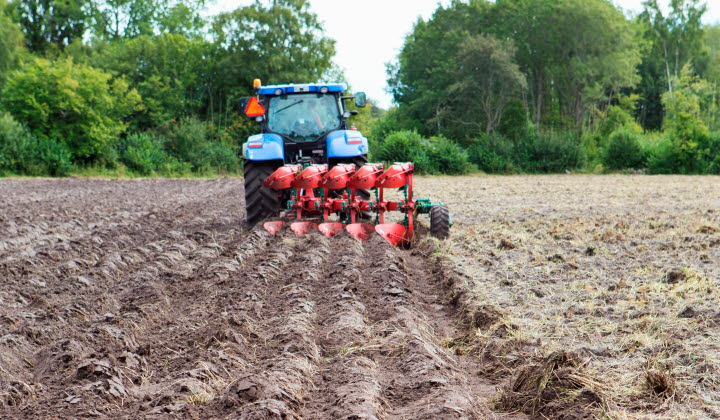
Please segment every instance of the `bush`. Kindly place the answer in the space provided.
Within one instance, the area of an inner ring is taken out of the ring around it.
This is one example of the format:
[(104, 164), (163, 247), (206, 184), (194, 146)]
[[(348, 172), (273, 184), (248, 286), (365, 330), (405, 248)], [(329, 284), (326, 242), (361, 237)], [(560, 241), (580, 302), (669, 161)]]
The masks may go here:
[(578, 139), (574, 134), (570, 133), (544, 135), (535, 133), (530, 135), (518, 144), (517, 161), (523, 170), (534, 173), (555, 173), (578, 169), (584, 166), (586, 159), (586, 155)]
[(16, 121), (9, 115), (0, 115), (0, 172), (5, 173), (9, 172), (37, 176), (68, 176), (72, 168), (72, 154), (67, 145), (54, 139), (48, 138), (35, 138), (28, 129)]
[(65, 143), (71, 148), (74, 157), (84, 164), (101, 163), (110, 163), (114, 161), (114, 144), (128, 125), (122, 120), (141, 107), (141, 97), (121, 79), (112, 79), (111, 75), (85, 65), (75, 63), (69, 58), (52, 61), (37, 59), (11, 75), (6, 84), (0, 97), (3, 107), (28, 127), (36, 137), (56, 139)]
[(239, 161), (236, 148), (225, 142), (210, 141), (202, 144), (202, 156), (204, 158), (197, 161), (200, 165), (195, 168), (200, 172), (210, 172), (217, 171), (229, 173), (233, 173), (238, 171), (240, 167)]
[(430, 173), (435, 173), (453, 175), (465, 174), (469, 171), (470, 165), (467, 152), (456, 143), (443, 137), (434, 137), (429, 140), (429, 147), (427, 154), (431, 166)]
[(210, 172), (216, 170), (231, 172), (236, 172), (240, 166), (236, 146), (229, 141), (220, 141), (211, 139), (212, 127), (194, 117), (183, 119), (179, 124), (175, 124), (165, 133), (167, 152), (180, 161), (189, 163), (195, 172)]
[(149, 175), (157, 171), (161, 166), (169, 161), (170, 157), (164, 152), (162, 140), (148, 134), (143, 133), (139, 134), (133, 134), (122, 140), (118, 146), (119, 160), (131, 170), (141, 175)]
[(603, 162), (604, 166), (610, 169), (628, 169), (626, 168), (638, 169), (644, 167), (646, 161), (646, 157), (641, 145), (640, 135), (633, 130), (621, 129), (611, 134), (609, 138), (609, 144), (603, 158)]
[(427, 142), (417, 132), (411, 131), (398, 131), (388, 135), (383, 143), (379, 146), (379, 150), (375, 153), (375, 157), (379, 160), (386, 162), (414, 162), (417, 172), (430, 172), (432, 169), (428, 154), (428, 149)]
[(476, 165), (481, 170), (487, 173), (510, 173), (517, 172), (517, 169), (513, 163), (514, 157), (514, 142), (498, 134), (492, 133), (473, 140), (468, 152), (470, 161)]
[(38, 171), (33, 175), (42, 175), (46, 174), (57, 177), (68, 176), (72, 168), (72, 154), (68, 146), (63, 142), (52, 139), (43, 138), (38, 140), (35, 150), (34, 162)]

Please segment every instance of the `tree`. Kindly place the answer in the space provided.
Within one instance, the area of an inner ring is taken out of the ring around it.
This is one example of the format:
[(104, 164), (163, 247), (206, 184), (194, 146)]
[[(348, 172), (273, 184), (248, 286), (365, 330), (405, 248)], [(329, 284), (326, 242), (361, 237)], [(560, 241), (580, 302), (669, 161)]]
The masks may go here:
[(683, 173), (693, 173), (704, 172), (702, 166), (707, 159), (703, 156), (709, 153), (708, 146), (710, 135), (709, 131), (702, 118), (702, 112), (703, 104), (707, 99), (712, 88), (707, 82), (695, 76), (692, 68), (688, 63), (681, 71), (680, 77), (670, 77), (671, 88), (661, 97), (666, 111), (663, 127), (670, 136), (674, 150), (675, 162), (675, 169)]
[(27, 47), (30, 51), (38, 53), (47, 53), (50, 48), (61, 51), (75, 40), (82, 38), (87, 26), (86, 0), (25, 0), (11, 2), (15, 18), (20, 24), (24, 33)]
[(703, 31), (701, 21), (707, 7), (698, 0), (671, 0), (670, 5), (671, 12), (665, 17), (656, 0), (647, 0), (643, 3), (644, 9), (637, 19), (643, 25), (645, 32), (645, 39), (649, 46), (639, 68), (642, 81), (639, 87), (639, 92), (643, 98), (640, 110), (640, 121), (647, 130), (661, 128), (663, 111), (661, 100), (662, 93), (673, 89), (671, 79), (680, 77), (680, 73), (684, 66), (694, 62), (702, 57)]
[(516, 100), (522, 100), (536, 125), (544, 124), (581, 130), (597, 107), (605, 107), (620, 89), (632, 87), (639, 81), (635, 69), (640, 60), (635, 27), (628, 22), (622, 13), (606, 0), (499, 0), (494, 4), (483, 0), (454, 1), (447, 7), (439, 7), (428, 22), (420, 20), (408, 37), (395, 65), (390, 68), (389, 84), (402, 111), (424, 123), (423, 134), (442, 133), (452, 138), (461, 138), (469, 134), (452, 121), (456, 109), (443, 99), (447, 96), (448, 76), (460, 67), (463, 57), (458, 52), (468, 37), (481, 35), (514, 42), (516, 48), (515, 59), (527, 82), (526, 95), (517, 95)]
[(635, 42), (635, 29), (626, 19), (623, 14), (610, 3), (604, 0), (561, 0), (548, 23), (548, 28), (560, 28), (555, 37), (559, 59), (552, 67), (552, 80), (557, 91), (561, 109), (566, 117), (571, 118), (575, 129), (580, 132), (589, 115), (599, 105), (607, 104), (623, 88), (634, 87), (639, 80), (636, 68), (641, 59), (640, 51)]
[(180, 34), (165, 34), (157, 36), (141, 35), (135, 38), (118, 40), (102, 46), (89, 60), (91, 65), (123, 78), (143, 97), (144, 111), (133, 116), (134, 129), (154, 128), (171, 120), (178, 120), (183, 117), (200, 114), (207, 101), (207, 92), (206, 79), (208, 63), (206, 59), (212, 46), (206, 41), (198, 39), (190, 39)]
[[(484, 124), (484, 131), (489, 134), (497, 127), (501, 120), (507, 103), (520, 92), (528, 87), (525, 77), (514, 60), (516, 49), (511, 42), (500, 41), (491, 36), (476, 35), (468, 38), (462, 43), (459, 52), (459, 66), (454, 78), (455, 82), (449, 90), (452, 95), (453, 102), (453, 117), (459, 124), (480, 126)], [(479, 121), (477, 117), (478, 111), (485, 116), (484, 121)]]
[(23, 40), (21, 30), (4, 12), (6, 5), (5, 0), (0, 0), (0, 90), (10, 72), (18, 67), (23, 53), (21, 45)]
[(316, 15), (310, 11), (308, 0), (274, 0), (268, 5), (258, 0), (253, 4), (219, 16), (215, 20), (212, 33), (215, 37), (218, 45), (222, 46), (225, 57), (221, 65), (222, 71), (226, 73), (225, 84), (231, 86), (236, 90), (239, 82), (245, 91), (255, 77), (271, 83), (283, 83), (300, 80), (319, 80), (332, 66), (332, 58), (335, 52), (335, 42), (322, 34), (323, 29)]
[(215, 48), (209, 60), (212, 64), (207, 77), (209, 100), (206, 112), (212, 120), (215, 115), (227, 115), (236, 105), (238, 98), (251, 94), (253, 79), (260, 78), (265, 84), (320, 80), (332, 67), (332, 59), (335, 53), (335, 42), (324, 36), (322, 27), (316, 15), (310, 11), (308, 0), (282, 0), (262, 1), (258, 0), (251, 5), (217, 16), (212, 25), (211, 35), (214, 39)]
[(0, 100), (3, 107), (19, 121), (25, 124), (38, 137), (57, 140), (69, 145), (77, 162), (85, 163), (106, 163), (113, 159), (113, 145), (128, 126), (123, 120), (140, 107), (141, 99), (136, 91), (128, 89), (127, 83), (121, 79), (112, 79), (111, 75), (86, 65), (75, 64), (72, 59), (66, 58), (53, 62), (43, 59), (36, 60), (11, 76), (4, 87)]
[(204, 22), (197, 11), (204, 5), (205, 0), (91, 0), (90, 7), (94, 25), (94, 35), (100, 39), (113, 40), (165, 33), (170, 33), (188, 35), (199, 35), (204, 26)]
[(464, 137), (468, 127), (459, 127), (453, 120), (452, 109), (447, 105), (448, 89), (453, 82), (451, 77), (459, 67), (457, 51), (464, 40), (469, 36), (481, 34), (482, 28), (490, 26), (489, 11), (492, 5), (484, 0), (471, 0), (467, 2), (453, 2), (447, 7), (440, 6), (428, 21), (419, 19), (406, 39), (396, 63), (388, 64), (388, 84), (395, 100), (399, 105), (400, 120), (413, 120), (422, 134), (429, 136), (443, 134), (452, 138)]

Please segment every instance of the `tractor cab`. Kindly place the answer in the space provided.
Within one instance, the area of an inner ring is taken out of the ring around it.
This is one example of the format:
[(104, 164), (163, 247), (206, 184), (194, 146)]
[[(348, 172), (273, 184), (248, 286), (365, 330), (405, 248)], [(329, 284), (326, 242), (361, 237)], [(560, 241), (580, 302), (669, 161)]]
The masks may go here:
[(259, 80), (255, 80), (256, 97), (244, 98), (245, 113), (259, 123), (261, 134), (249, 138), (243, 149), (244, 159), (255, 160), (281, 160), (285, 163), (307, 162), (328, 163), (330, 159), (355, 157), (367, 154), (367, 140), (356, 130), (348, 129), (348, 119), (358, 112), (346, 110), (345, 101), (354, 99), (357, 107), (364, 107), (366, 103), (365, 93), (359, 93), (354, 96), (343, 96), (344, 92), (347, 88), (345, 84), (332, 83), (324, 84), (297, 84), (262, 86)]

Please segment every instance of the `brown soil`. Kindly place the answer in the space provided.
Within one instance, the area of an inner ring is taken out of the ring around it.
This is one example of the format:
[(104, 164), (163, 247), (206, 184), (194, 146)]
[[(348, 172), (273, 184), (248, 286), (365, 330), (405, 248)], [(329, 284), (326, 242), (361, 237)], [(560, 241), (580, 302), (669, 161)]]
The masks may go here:
[(209, 418), (364, 419), (521, 418), (525, 416), (492, 413), (501, 397), (499, 387), (511, 386), (509, 374), (488, 375), (486, 352), (471, 349), (479, 330), (499, 335), (513, 327), (504, 311), (474, 301), (463, 273), (453, 271), (433, 240), (423, 240), (412, 252), (393, 248), (378, 236), (362, 244), (343, 233), (330, 241), (318, 233), (299, 238), (290, 233), (274, 238), (260, 228), (247, 231), (241, 227), (244, 210), (242, 180), (36, 180), (0, 180), (0, 418), (157, 418), (168, 417)]

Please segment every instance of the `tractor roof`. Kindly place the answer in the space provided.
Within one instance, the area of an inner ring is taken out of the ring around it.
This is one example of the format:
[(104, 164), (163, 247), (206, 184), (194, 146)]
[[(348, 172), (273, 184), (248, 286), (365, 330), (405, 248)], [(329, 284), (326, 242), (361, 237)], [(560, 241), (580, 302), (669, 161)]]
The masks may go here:
[[(257, 91), (259, 95), (271, 95), (286, 94), (310, 92), (322, 92), (322, 88), (327, 88), (327, 92), (343, 92), (347, 89), (347, 85), (342, 83), (330, 83), (320, 84), (312, 83), (310, 84), (295, 84), (279, 85), (261, 86)], [(280, 89), (282, 92), (278, 92)]]

